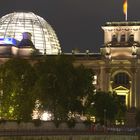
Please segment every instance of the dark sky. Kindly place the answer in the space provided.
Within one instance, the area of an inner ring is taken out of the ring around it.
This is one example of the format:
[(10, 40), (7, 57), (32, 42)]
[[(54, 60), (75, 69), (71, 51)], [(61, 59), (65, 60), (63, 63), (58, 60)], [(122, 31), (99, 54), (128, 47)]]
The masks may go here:
[[(101, 26), (105, 24), (105, 22), (110, 21), (124, 21), (124, 16), (122, 10), (123, 0), (1, 0), (0, 5), (0, 17), (6, 14), (16, 11), (30, 11), (42, 17), (50, 23), (55, 30), (59, 39), (62, 49), (63, 52), (71, 52), (72, 49), (77, 48), (82, 52), (89, 48), (90, 52), (98, 52), (103, 43), (103, 32), (101, 28)], [(128, 20), (140, 20), (140, 0), (128, 0), (129, 5), (128, 8)]]

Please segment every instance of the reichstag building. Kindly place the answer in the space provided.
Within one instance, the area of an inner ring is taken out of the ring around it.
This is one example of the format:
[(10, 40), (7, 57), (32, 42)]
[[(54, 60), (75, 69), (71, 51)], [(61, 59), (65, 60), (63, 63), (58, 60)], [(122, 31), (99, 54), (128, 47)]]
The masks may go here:
[[(101, 48), (99, 53), (89, 53), (88, 51), (84, 53), (78, 53), (74, 51), (70, 54), (75, 56), (76, 60), (74, 63), (75, 67), (82, 64), (88, 68), (92, 68), (95, 74), (93, 83), (98, 91), (98, 89), (105, 91), (114, 91), (120, 96), (129, 109), (134, 107), (140, 109), (140, 22), (107, 22), (102, 28), (104, 32), (104, 46)], [(13, 56), (29, 57), (35, 49), (38, 50), (39, 55), (56, 55), (61, 54), (62, 51), (56, 34), (50, 24), (41, 17), (31, 12), (15, 12), (6, 15), (0, 18), (0, 63), (2, 63)]]

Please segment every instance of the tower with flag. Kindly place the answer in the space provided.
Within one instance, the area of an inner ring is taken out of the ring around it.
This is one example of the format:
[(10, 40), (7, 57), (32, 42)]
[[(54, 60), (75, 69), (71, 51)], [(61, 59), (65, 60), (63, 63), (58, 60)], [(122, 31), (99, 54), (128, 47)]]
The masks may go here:
[(125, 21), (127, 21), (127, 17), (128, 9), (128, 4), (127, 0), (124, 0), (123, 5), (123, 10), (125, 17)]

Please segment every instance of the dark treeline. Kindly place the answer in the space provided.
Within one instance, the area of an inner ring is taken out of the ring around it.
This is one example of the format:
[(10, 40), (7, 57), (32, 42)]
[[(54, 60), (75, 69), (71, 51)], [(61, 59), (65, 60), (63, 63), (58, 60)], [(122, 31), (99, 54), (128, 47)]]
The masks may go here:
[(95, 92), (95, 88), (93, 82), (94, 72), (90, 69), (85, 68), (83, 65), (78, 66), (74, 66), (73, 64), (75, 60), (71, 57), (60, 55), (52, 57), (44, 57), (33, 65), (30, 64), (28, 60), (17, 58), (13, 58), (9, 60), (0, 66), (0, 118), (6, 120), (12, 120), (31, 121), (32, 119), (33, 110), (38, 110), (38, 114), (39, 113), (45, 110), (49, 111), (52, 115), (52, 119), (55, 121), (67, 121), (73, 119), (77, 114), (86, 116), (89, 120), (91, 116), (95, 116), (97, 121), (103, 122), (105, 116), (107, 120), (112, 121), (117, 118), (123, 119), (122, 118), (126, 109), (125, 105), (121, 102), (119, 100), (118, 96), (114, 93), (99, 91)]

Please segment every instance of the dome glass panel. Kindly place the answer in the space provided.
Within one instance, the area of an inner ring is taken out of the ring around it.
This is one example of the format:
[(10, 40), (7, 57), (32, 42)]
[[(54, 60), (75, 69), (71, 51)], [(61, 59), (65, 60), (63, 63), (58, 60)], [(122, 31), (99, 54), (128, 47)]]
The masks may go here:
[(22, 33), (25, 32), (29, 32), (32, 34), (32, 38), (31, 39), (36, 49), (37, 49), (43, 54), (57, 54), (61, 52), (61, 50), (59, 42), (55, 32), (49, 23), (46, 21), (41, 17), (31, 12), (13, 12), (15, 13), (11, 13), (4, 16), (0, 19), (0, 38), (12, 37), (20, 41), (22, 40)]

